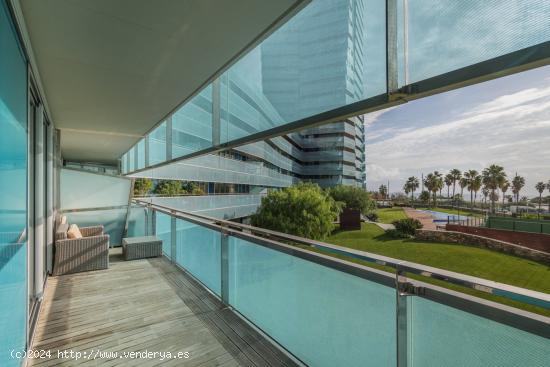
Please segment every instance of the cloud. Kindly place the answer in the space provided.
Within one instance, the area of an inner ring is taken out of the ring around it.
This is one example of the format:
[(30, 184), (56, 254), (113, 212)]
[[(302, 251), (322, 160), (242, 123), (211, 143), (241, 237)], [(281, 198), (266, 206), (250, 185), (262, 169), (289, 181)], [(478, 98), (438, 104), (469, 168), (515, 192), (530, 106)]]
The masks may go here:
[[(475, 89), (455, 91), (452, 99), (445, 99), (440, 96), (430, 97), (423, 102), (426, 107), (419, 115), (412, 107), (412, 102), (390, 116), (382, 114), (375, 119), (379, 123), (368, 126), (366, 132), (367, 139), (366, 144), (368, 166), (367, 181), (371, 189), (388, 180), (402, 180), (411, 175), (419, 176), (434, 170), (446, 171), (452, 168), (480, 170), (492, 163), (503, 165), (511, 176), (517, 173), (526, 177), (527, 181), (525, 192), (530, 195), (535, 195), (534, 184), (538, 181), (547, 182), (550, 178), (550, 85), (547, 78), (538, 79), (538, 86), (518, 86), (519, 90), (502, 95), (490, 90), (490, 84)], [(429, 122), (422, 117), (431, 113), (430, 106), (445, 103), (459, 104), (471, 90), (484, 96), (491, 93), (496, 96), (488, 101), (454, 112), (451, 106)], [(401, 187), (403, 182), (395, 182), (390, 186)], [(412, 121), (406, 124), (397, 121)]]
[(379, 165), (375, 164), (367, 164), (366, 167), (367, 174), (369, 178), (374, 181), (381, 181), (391, 179), (400, 178), (399, 169), (395, 167), (387, 169)]
[(391, 107), (369, 113), (364, 115), (364, 126), (367, 127), (371, 125), (377, 121), (384, 115), (393, 110), (400, 107), (401, 106), (393, 106), (395, 107)]

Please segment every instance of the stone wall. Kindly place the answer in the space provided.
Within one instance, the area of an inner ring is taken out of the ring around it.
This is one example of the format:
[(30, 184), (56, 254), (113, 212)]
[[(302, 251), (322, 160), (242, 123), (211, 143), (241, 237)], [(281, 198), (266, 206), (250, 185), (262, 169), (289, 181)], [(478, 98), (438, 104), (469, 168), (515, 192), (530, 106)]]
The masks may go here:
[(446, 224), (446, 230), (467, 233), (502, 241), (544, 252), (550, 253), (550, 235), (547, 234), (523, 232), (490, 228), (465, 226), (453, 224)]
[(471, 234), (453, 231), (416, 230), (415, 238), (420, 240), (440, 242), (465, 244), (488, 249), (516, 256), (528, 259), (547, 264), (550, 264), (550, 253), (544, 252), (502, 241), (494, 239)]

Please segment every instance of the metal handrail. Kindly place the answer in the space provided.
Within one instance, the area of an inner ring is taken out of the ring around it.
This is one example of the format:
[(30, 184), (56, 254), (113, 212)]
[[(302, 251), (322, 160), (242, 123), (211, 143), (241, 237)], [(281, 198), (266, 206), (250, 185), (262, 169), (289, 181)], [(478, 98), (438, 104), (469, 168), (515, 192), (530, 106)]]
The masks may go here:
[(198, 214), (185, 212), (180, 209), (144, 202), (138, 199), (136, 202), (167, 214), (172, 215), (184, 220), (190, 220), (204, 225), (213, 229), (224, 230), (235, 229), (252, 234), (259, 234), (271, 240), (277, 239), (305, 245), (332, 253), (342, 255), (376, 264), (390, 267), (402, 271), (455, 284), (498, 296), (548, 309), (550, 309), (550, 294), (540, 292), (493, 281), (420, 264), (362, 251), (352, 249), (279, 232)]

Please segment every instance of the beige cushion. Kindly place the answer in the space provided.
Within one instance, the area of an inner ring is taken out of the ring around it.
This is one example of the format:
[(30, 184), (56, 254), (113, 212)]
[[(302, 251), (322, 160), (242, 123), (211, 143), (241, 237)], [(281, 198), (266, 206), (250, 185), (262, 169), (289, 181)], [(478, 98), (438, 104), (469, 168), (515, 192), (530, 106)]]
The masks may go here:
[(67, 237), (70, 239), (78, 239), (83, 237), (77, 225), (75, 224), (71, 224), (73, 225), (70, 225), (69, 229), (67, 232)]
[(67, 222), (67, 218), (64, 214), (63, 216), (61, 216), (60, 224), (66, 224)]

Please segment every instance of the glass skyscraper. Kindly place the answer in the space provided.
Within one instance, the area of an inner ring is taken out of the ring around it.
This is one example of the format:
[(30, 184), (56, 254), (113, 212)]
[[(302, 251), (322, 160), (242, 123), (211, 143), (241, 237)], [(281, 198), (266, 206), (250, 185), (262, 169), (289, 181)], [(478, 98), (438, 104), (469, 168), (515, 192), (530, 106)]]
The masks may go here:
[[(214, 141), (212, 118), (217, 109), (220, 115), (220, 140), (229, 141), (255, 132), (258, 128), (267, 129), (275, 127), (282, 121), (291, 121), (358, 100), (367, 92), (366, 73), (364, 68), (366, 48), (366, 6), (363, 0), (336, 2), (327, 1), (312, 3), (255, 49), (245, 56), (231, 69), (220, 77), (216, 87), (209, 86), (171, 116), (172, 158), (182, 156), (208, 147)], [(268, 180), (259, 186), (270, 187), (288, 186), (299, 181), (312, 181), (324, 187), (339, 184), (363, 186), (365, 182), (365, 152), (363, 118), (359, 116), (234, 148), (222, 154), (223, 159), (237, 159), (239, 164), (229, 163), (235, 171), (249, 172), (252, 165), (271, 175), (280, 176), (278, 180)], [(158, 170), (138, 173), (140, 177), (164, 178), (210, 182), (225, 182), (231, 184), (246, 184), (258, 187), (258, 180), (252, 177), (246, 178), (205, 174), (198, 177), (174, 168), (174, 172), (164, 169), (161, 177)], [(139, 143), (121, 159), (123, 172), (129, 173), (146, 167), (143, 143)], [(157, 163), (150, 156), (159, 150), (156, 143), (155, 148), (149, 148), (149, 165)], [(149, 136), (149, 142), (158, 141), (158, 129)], [(164, 147), (160, 145), (161, 155), (165, 158)], [(159, 129), (163, 131), (167, 128), (162, 124)]]

